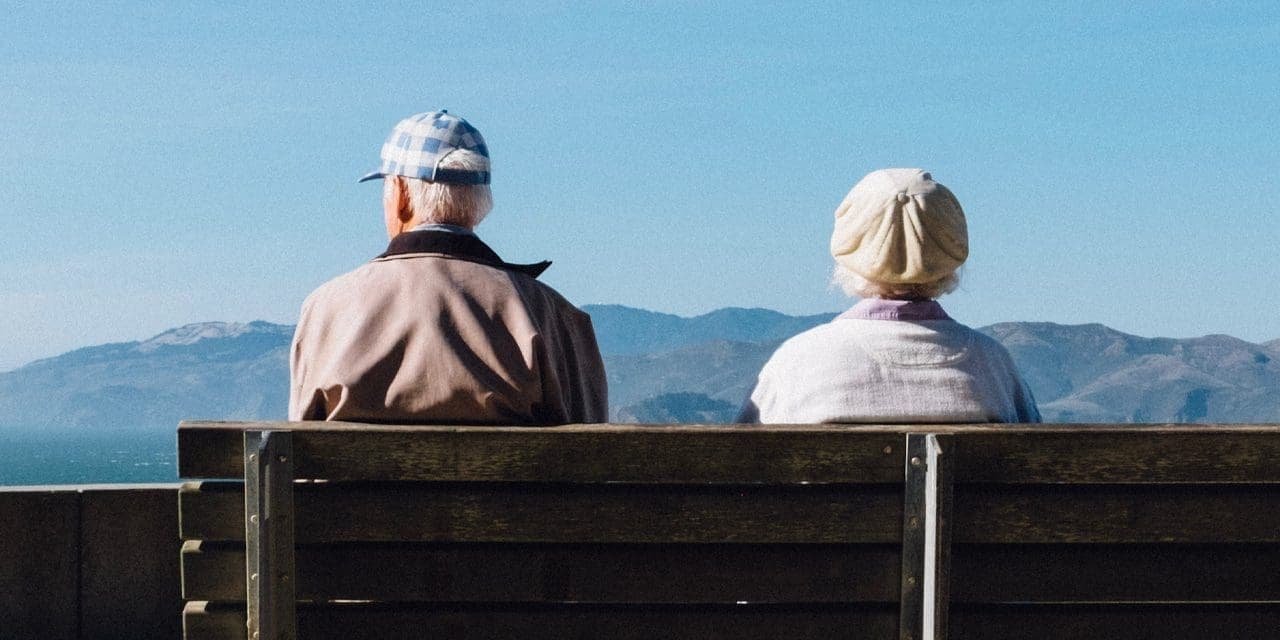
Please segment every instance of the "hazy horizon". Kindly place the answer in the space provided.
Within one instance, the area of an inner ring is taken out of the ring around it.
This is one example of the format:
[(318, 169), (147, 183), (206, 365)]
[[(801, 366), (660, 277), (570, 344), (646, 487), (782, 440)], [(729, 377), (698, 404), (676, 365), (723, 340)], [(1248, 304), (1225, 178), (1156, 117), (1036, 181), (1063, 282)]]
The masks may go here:
[[(67, 350), (32, 359), (6, 369), (0, 366), (0, 374), (7, 373), (42, 360), (52, 359), (80, 349), (115, 344), (141, 343), (182, 327), (212, 323), (239, 324), (247, 325), (254, 322), (265, 322), (282, 326), (293, 326), (295, 321), (277, 322), (256, 318), (251, 320), (202, 320), (166, 328), (156, 333), (100, 343), (77, 345)], [(724, 307), (697, 314), (681, 314), (627, 305), (619, 305), (615, 303), (591, 303), (583, 307), (610, 306), (620, 306), (636, 310), (674, 316), (686, 319), (696, 318), (731, 309), (760, 310), (779, 313), (794, 317), (821, 315), (839, 312), (821, 312), (813, 314), (789, 314), (773, 309), (746, 306)], [(1222, 332), (1211, 332), (1204, 334), (1186, 336), (1134, 334), (1105, 324), (1106, 323), (1054, 323), (1071, 325), (1094, 324), (1102, 324), (1113, 330), (1143, 338), (1160, 338), (1185, 339), (1205, 337), (1213, 335), (1229, 335)], [(1230, 336), (1259, 345), (1280, 340), (1280, 334), (1276, 337), (1260, 340), (1250, 340), (1237, 336)], [(989, 324), (1051, 322), (1040, 320), (999, 320)], [(939, 299), (946, 308), (946, 297)]]

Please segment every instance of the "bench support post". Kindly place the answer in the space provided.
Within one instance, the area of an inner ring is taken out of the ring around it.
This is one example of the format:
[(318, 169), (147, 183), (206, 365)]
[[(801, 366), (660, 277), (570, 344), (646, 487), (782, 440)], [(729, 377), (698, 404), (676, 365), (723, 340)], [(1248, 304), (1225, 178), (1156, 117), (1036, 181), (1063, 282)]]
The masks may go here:
[(907, 434), (906, 439), (901, 598), (900, 603), (900, 640), (942, 640), (946, 638), (950, 574), (950, 531), (952, 494), (951, 461), (944, 453), (951, 454), (951, 440), (931, 434)]
[(292, 640), (296, 639), (293, 483), (293, 457), (291, 432), (286, 431), (245, 431), (244, 436), (246, 572), (248, 621), (248, 640)]

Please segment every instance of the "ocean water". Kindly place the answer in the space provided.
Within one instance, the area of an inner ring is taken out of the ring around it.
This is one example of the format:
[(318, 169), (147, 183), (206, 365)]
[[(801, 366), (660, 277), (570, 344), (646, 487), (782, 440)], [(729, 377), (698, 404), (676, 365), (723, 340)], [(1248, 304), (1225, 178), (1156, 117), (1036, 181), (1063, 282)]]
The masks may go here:
[(176, 430), (140, 430), (107, 432), (47, 433), (36, 430), (6, 430), (0, 432), (0, 485), (98, 484), (125, 483), (176, 482)]

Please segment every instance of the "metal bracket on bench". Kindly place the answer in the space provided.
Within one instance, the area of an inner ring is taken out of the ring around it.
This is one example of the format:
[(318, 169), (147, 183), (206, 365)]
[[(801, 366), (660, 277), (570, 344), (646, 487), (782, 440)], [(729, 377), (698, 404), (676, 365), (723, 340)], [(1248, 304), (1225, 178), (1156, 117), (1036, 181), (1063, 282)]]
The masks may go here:
[(245, 431), (244, 436), (246, 577), (248, 640), (292, 640), (296, 639), (295, 593), (293, 467), (292, 434), (287, 431)]
[(907, 434), (906, 441), (901, 597), (899, 640), (942, 640), (946, 637), (950, 566), (950, 532), (952, 487), (950, 461), (943, 455), (951, 449), (951, 440), (931, 434)]

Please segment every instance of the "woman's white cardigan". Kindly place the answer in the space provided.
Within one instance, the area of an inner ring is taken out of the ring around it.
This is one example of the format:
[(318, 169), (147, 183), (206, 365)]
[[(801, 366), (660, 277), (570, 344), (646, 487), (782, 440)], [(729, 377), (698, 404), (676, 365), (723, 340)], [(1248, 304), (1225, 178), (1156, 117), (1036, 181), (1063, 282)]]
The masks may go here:
[(935, 302), (864, 300), (834, 321), (795, 336), (780, 346), (763, 368), (738, 421), (766, 423), (908, 423), (1037, 422), (1041, 419), (1033, 398), (1006, 350), (995, 340), (949, 318)]

